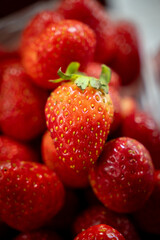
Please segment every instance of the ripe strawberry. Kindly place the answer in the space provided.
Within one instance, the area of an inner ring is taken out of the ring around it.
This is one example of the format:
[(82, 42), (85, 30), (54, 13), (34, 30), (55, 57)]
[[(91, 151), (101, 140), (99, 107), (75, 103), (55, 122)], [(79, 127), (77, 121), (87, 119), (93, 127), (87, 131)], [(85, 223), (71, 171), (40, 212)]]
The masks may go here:
[(150, 197), (146, 202), (144, 206), (138, 211), (134, 213), (134, 217), (139, 228), (145, 231), (146, 232), (148, 232), (156, 234), (160, 234), (160, 227), (159, 229), (160, 223), (160, 182), (160, 170), (156, 170), (155, 172), (154, 179), (154, 189)]
[(17, 159), (15, 160), (28, 161), (32, 161), (36, 162), (38, 161), (38, 157), (37, 152), (32, 149), (29, 145), (22, 143), (19, 142), (14, 140), (13, 139), (8, 137), (4, 135), (1, 135), (0, 138), (0, 161), (5, 161), (9, 160), (11, 161)]
[(25, 162), (17, 160), (9, 161), (0, 161), (0, 201), (1, 207), (0, 211), (1, 219), (5, 222), (11, 227), (21, 231), (29, 231), (37, 228), (41, 226), (50, 219), (59, 211), (62, 206), (64, 199), (64, 188), (56, 174), (45, 166), (41, 164), (37, 163), (29, 162)]
[(33, 41), (34, 38), (39, 35), (52, 23), (57, 23), (62, 20), (63, 20), (63, 16), (59, 14), (59, 13), (55, 11), (44, 10), (40, 12), (39, 12), (31, 19), (23, 30), (21, 38), (20, 46), (22, 55), (23, 53), (23, 48), (24, 48)]
[(100, 225), (95, 225), (88, 228), (87, 230), (83, 231), (77, 235), (74, 239), (75, 240), (85, 240), (99, 240), (103, 239), (104, 240), (111, 240), (109, 239), (116, 240), (125, 240), (125, 239), (122, 235), (122, 234), (118, 232), (118, 231), (111, 227), (107, 225), (103, 224), (98, 224)]
[(96, 44), (95, 60), (99, 62), (105, 63), (109, 63), (107, 62), (112, 59), (115, 52), (114, 38), (115, 34), (114, 24), (113, 23), (110, 19), (107, 13), (105, 8), (95, 0), (63, 0), (59, 6), (58, 11), (61, 15), (62, 15), (67, 19), (75, 19), (80, 21), (86, 24), (91, 28), (93, 29), (96, 35), (97, 45)]
[(81, 71), (87, 63), (93, 59), (95, 49), (96, 41), (94, 32), (86, 25), (78, 21), (72, 20), (64, 20), (56, 24), (51, 24), (48, 28), (44, 30), (42, 34), (36, 38), (25, 48), (23, 52), (22, 61), (27, 73), (32, 77), (35, 83), (42, 87), (52, 89), (58, 85), (48, 81), (51, 79), (57, 79), (57, 71), (61, 66), (64, 71), (68, 65), (72, 61), (79, 61), (81, 64)]
[(38, 230), (34, 231), (25, 233), (21, 233), (15, 238), (13, 239), (16, 240), (61, 240), (60, 236), (56, 234), (56, 233), (49, 230)]
[[(103, 65), (97, 62), (89, 62), (86, 67), (85, 66), (84, 72), (86, 75), (91, 76), (97, 78), (99, 78), (101, 73), (101, 66)], [(112, 70), (111, 77), (111, 79), (109, 83), (109, 86), (111, 86), (117, 89), (118, 90), (120, 89), (121, 81), (120, 77), (119, 76), (116, 72)]]
[(153, 181), (154, 169), (153, 164), (148, 151), (142, 144), (135, 140), (130, 138), (121, 137), (108, 142), (107, 142), (100, 158), (90, 171), (89, 177), (91, 185), (96, 195), (101, 202), (107, 207), (117, 212), (127, 213), (132, 212), (138, 209), (143, 206), (143, 205), (150, 195), (153, 189)]
[(30, 78), (25, 72), (23, 68), (20, 63), (18, 64), (14, 64), (9, 66), (4, 72), (0, 90), (0, 122), (1, 128), (3, 133), (18, 140), (29, 140), (34, 138), (40, 134), (45, 130), (45, 123), (44, 108), (48, 94), (47, 92), (39, 88), (32, 83)]
[(59, 166), (59, 160), (56, 150), (54, 142), (50, 135), (50, 132), (48, 131), (43, 135), (42, 140), (41, 148), (42, 154), (42, 159), (45, 164), (51, 169), (55, 171), (58, 175), (60, 179), (63, 183), (65, 185), (68, 187), (72, 187), (81, 188), (87, 187), (89, 185), (88, 176), (88, 171), (84, 170), (84, 171), (78, 174), (72, 171), (72, 169), (66, 169), (65, 165), (63, 166)]
[[(47, 125), (53, 139), (59, 159), (57, 165), (65, 171), (69, 171), (76, 175), (84, 174), (96, 161), (102, 151), (106, 139), (108, 135), (113, 116), (113, 107), (111, 99), (108, 93), (108, 81), (110, 78), (110, 70), (105, 66), (103, 66), (100, 80), (78, 74), (63, 74), (60, 70), (58, 75), (62, 76), (62, 80), (67, 79), (71, 81), (63, 84), (53, 91), (47, 101), (45, 110)], [(73, 68), (77, 71), (78, 64), (72, 63), (68, 68), (66, 72)]]
[(124, 236), (126, 240), (138, 240), (140, 239), (136, 231), (134, 226), (126, 215), (116, 213), (103, 206), (99, 205), (95, 205), (91, 207), (90, 207), (82, 212), (76, 219), (74, 223), (74, 227), (73, 228), (75, 233), (77, 234), (82, 231), (83, 231), (92, 226), (100, 224), (105, 224), (110, 226), (114, 228), (118, 231)]
[(131, 83), (132, 82), (139, 76), (140, 72), (140, 56), (138, 39), (138, 35), (137, 31), (135, 27), (132, 23), (125, 21), (119, 21), (116, 23), (115, 32), (115, 37), (114, 39), (116, 51), (115, 50), (115, 55), (110, 65), (120, 76), (122, 81), (122, 85), (126, 85)]
[(158, 125), (150, 114), (140, 110), (138, 110), (127, 116), (123, 122), (122, 131), (123, 136), (127, 136), (135, 139), (142, 143), (148, 150), (150, 152), (155, 168), (158, 169), (160, 168), (160, 161), (159, 157), (160, 153), (160, 131)]

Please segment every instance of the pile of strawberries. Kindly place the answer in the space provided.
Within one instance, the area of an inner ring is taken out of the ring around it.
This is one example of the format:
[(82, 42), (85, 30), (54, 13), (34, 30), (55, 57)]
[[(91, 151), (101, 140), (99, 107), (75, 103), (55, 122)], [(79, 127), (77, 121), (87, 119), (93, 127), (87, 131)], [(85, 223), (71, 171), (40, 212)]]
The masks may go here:
[(95, 0), (64, 0), (59, 2), (58, 9), (44, 10), (33, 17), (23, 31), (16, 51), (10, 53), (1, 46), (0, 53), (0, 207), (0, 239), (29, 240), (61, 240), (65, 239), (84, 240), (115, 240), (132, 240), (149, 239), (159, 239), (160, 229), (160, 132), (157, 124), (150, 114), (142, 110), (134, 97), (122, 94), (124, 86), (128, 90), (131, 85), (140, 81), (140, 74), (141, 66), (138, 34), (134, 24), (126, 21), (116, 21), (109, 16), (106, 9)]

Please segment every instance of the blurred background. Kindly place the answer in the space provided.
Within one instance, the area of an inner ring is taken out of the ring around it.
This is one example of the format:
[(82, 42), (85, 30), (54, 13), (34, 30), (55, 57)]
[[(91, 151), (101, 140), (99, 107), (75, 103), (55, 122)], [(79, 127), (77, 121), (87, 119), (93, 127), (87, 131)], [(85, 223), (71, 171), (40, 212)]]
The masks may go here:
[[(142, 87), (139, 93), (139, 101), (144, 109), (145, 109), (151, 113), (160, 126), (160, 109), (159, 105), (160, 97), (160, 29), (159, 25), (160, 21), (160, 0), (118, 0), (96, 0), (103, 4), (106, 8), (113, 19), (125, 19), (129, 20), (135, 24), (139, 33), (142, 63), (142, 67), (141, 72), (143, 82), (142, 83)], [(57, 0), (47, 0), (43, 1), (31, 0), (26, 0), (20, 1), (16, 0), (12, 1), (8, 0), (3, 0), (1, 5), (0, 12), (0, 42), (10, 48), (14, 48), (17, 44), (21, 31), (32, 16), (43, 9), (49, 9), (54, 8), (59, 1)]]

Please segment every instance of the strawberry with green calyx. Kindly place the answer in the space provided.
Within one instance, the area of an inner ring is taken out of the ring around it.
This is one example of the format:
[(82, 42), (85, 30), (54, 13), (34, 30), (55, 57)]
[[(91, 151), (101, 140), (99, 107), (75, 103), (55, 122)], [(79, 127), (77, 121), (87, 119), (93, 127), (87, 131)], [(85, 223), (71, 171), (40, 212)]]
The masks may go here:
[[(64, 171), (70, 170), (78, 175), (84, 171), (88, 171), (89, 167), (93, 165), (98, 158), (102, 150), (108, 135), (113, 116), (113, 106), (112, 101), (108, 93), (108, 83), (110, 79), (110, 69), (104, 65), (102, 67), (102, 72), (99, 80), (92, 77), (85, 76), (79, 73), (77, 73), (79, 65), (78, 63), (71, 63), (67, 69), (65, 74), (59, 70), (58, 73), (61, 78), (56, 81), (59, 82), (66, 80), (71, 80), (66, 83), (64, 83), (53, 91), (47, 101), (45, 110), (47, 126), (53, 139), (59, 159), (57, 163), (57, 168), (65, 169)], [(67, 177), (69, 179), (72, 174)]]
[(95, 89), (102, 90), (107, 94), (108, 94), (108, 85), (110, 81), (111, 77), (111, 70), (106, 65), (102, 65), (102, 69), (101, 74), (99, 79), (93, 78), (95, 77), (90, 77), (80, 73), (78, 73), (78, 68), (79, 70), (80, 64), (77, 62), (72, 62), (68, 67), (65, 74), (61, 71), (61, 67), (58, 71), (58, 75), (62, 78), (55, 80), (50, 80), (50, 82), (58, 83), (63, 81), (65, 80), (69, 80), (73, 82), (82, 90), (84, 90), (89, 86)]

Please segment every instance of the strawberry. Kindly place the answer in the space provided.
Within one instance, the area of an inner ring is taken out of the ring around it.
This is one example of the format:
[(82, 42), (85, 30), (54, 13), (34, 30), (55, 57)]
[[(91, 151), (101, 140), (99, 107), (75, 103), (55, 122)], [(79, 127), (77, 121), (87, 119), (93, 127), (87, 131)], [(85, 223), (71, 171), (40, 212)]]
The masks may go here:
[(125, 240), (125, 239), (122, 235), (122, 234), (118, 232), (118, 231), (111, 227), (107, 225), (103, 224), (98, 224), (100, 225), (95, 225), (90, 227), (84, 231), (83, 231), (77, 235), (74, 239), (75, 240), (93, 240), (102, 240), (100, 239), (107, 240), (111, 240), (109, 239), (116, 240)]
[(138, 110), (128, 115), (123, 122), (122, 128), (122, 132), (123, 136), (127, 136), (135, 139), (142, 143), (148, 150), (150, 152), (155, 168), (158, 169), (160, 168), (160, 161), (159, 157), (160, 153), (160, 131), (158, 125), (150, 114), (146, 112), (141, 110)]
[(135, 80), (140, 74), (140, 55), (138, 39), (138, 35), (137, 30), (134, 24), (130, 22), (124, 21), (119, 21), (116, 23), (115, 30), (115, 37), (114, 39), (116, 51), (115, 50), (115, 55), (112, 60), (110, 64), (111, 68), (117, 72), (121, 78), (122, 82), (122, 85), (126, 85), (129, 84)]
[(107, 13), (105, 8), (95, 0), (65, 0), (60, 2), (60, 4), (57, 11), (67, 19), (75, 19), (80, 21), (86, 24), (91, 28), (93, 29), (96, 35), (97, 45), (96, 44), (95, 60), (99, 62), (106, 63), (108, 63), (113, 57), (115, 53), (115, 49), (114, 40), (115, 33), (114, 24), (109, 17)]
[(36, 162), (38, 161), (38, 157), (37, 152), (32, 149), (29, 145), (22, 143), (19, 142), (8, 137), (4, 135), (1, 135), (0, 138), (0, 161), (5, 161), (9, 160), (11, 161), (17, 159), (17, 160), (26, 161), (32, 161)]
[(0, 161), (0, 201), (1, 207), (0, 211), (1, 219), (5, 222), (11, 227), (21, 231), (29, 231), (37, 228), (41, 226), (50, 219), (59, 211), (62, 206), (64, 199), (64, 189), (62, 184), (56, 174), (45, 166), (39, 163), (27, 162), (17, 160)]
[(88, 208), (79, 214), (74, 223), (74, 227), (73, 228), (75, 233), (77, 234), (82, 231), (83, 231), (92, 226), (100, 224), (105, 224), (110, 226), (114, 228), (118, 231), (124, 236), (126, 240), (138, 240), (140, 239), (134, 227), (134, 226), (126, 215), (122, 214), (119, 214), (108, 209), (103, 206), (99, 205), (95, 205), (93, 206)]
[(95, 193), (98, 198), (105, 206), (114, 211), (122, 213), (127, 213), (135, 211), (143, 206), (143, 205), (150, 195), (153, 189), (154, 169), (152, 161), (148, 151), (142, 144), (135, 140), (130, 138), (121, 137), (107, 142), (100, 158), (94, 166), (90, 169), (89, 174), (90, 183)]
[(48, 81), (48, 80), (57, 78), (57, 71), (61, 66), (64, 71), (68, 65), (72, 61), (79, 61), (81, 64), (81, 71), (87, 63), (93, 59), (95, 49), (96, 41), (94, 32), (86, 25), (78, 21), (72, 20), (64, 20), (56, 24), (50, 24), (48, 28), (43, 31), (41, 35), (36, 38), (24, 49), (22, 59), (23, 64), (27, 73), (32, 77), (34, 82), (40, 86), (46, 88), (52, 89), (58, 86)]
[(160, 223), (160, 200), (160, 170), (156, 170), (155, 172), (154, 179), (154, 189), (150, 197), (146, 202), (144, 206), (138, 211), (134, 213), (134, 217), (136, 221), (136, 223), (139, 227), (141, 229), (145, 231), (146, 232), (148, 232), (156, 234), (160, 234), (160, 227), (159, 229)]
[[(103, 65), (97, 62), (89, 62), (86, 66), (84, 70), (84, 73), (89, 76), (96, 77), (94, 78), (99, 78), (101, 73), (101, 66)], [(120, 89), (121, 81), (120, 77), (119, 76), (116, 72), (112, 70), (111, 77), (111, 79), (109, 83), (109, 86), (111, 86), (117, 89), (118, 90)]]
[(45, 125), (44, 107), (48, 96), (48, 93), (34, 85), (33, 84), (29, 76), (25, 72), (23, 68), (20, 63), (16, 64), (13, 64), (7, 67), (3, 75), (0, 91), (0, 122), (1, 128), (3, 133), (18, 140), (30, 140), (36, 137), (44, 131), (46, 126)]
[[(46, 119), (47, 126), (53, 139), (59, 159), (57, 165), (65, 171), (73, 172), (74, 175), (79, 175), (88, 170), (95, 162), (98, 158), (102, 150), (109, 132), (110, 127), (113, 117), (113, 107), (111, 99), (108, 93), (108, 82), (110, 78), (110, 70), (105, 66), (103, 66), (101, 76), (99, 80), (94, 78), (78, 74), (73, 74), (73, 69), (76, 73), (79, 63), (71, 63), (67, 69), (66, 74), (59, 71), (59, 75), (63, 78), (58, 81), (62, 81), (65, 79), (70, 81), (61, 85), (53, 91), (47, 101), (45, 109)], [(67, 73), (71, 70), (72, 74)], [(68, 179), (71, 177), (68, 174)]]
[(57, 23), (62, 20), (63, 20), (63, 16), (58, 13), (55, 11), (44, 10), (40, 12), (39, 12), (31, 19), (23, 30), (22, 32), (20, 46), (22, 55), (23, 53), (23, 48), (25, 48), (29, 43), (33, 41), (34, 38), (42, 33), (44, 29), (45, 29), (52, 23)]
[(88, 171), (84, 170), (84, 171), (77, 174), (70, 169), (66, 169), (66, 167), (64, 166), (59, 166), (59, 160), (56, 150), (54, 142), (50, 135), (50, 132), (48, 131), (43, 135), (41, 144), (42, 158), (43, 162), (51, 169), (55, 171), (58, 175), (60, 179), (63, 183), (66, 186), (70, 187), (83, 188), (88, 186), (89, 185), (88, 178)]
[(25, 233), (21, 233), (15, 238), (13, 239), (16, 240), (61, 240), (60, 236), (56, 233), (49, 230), (38, 230), (34, 231)]

